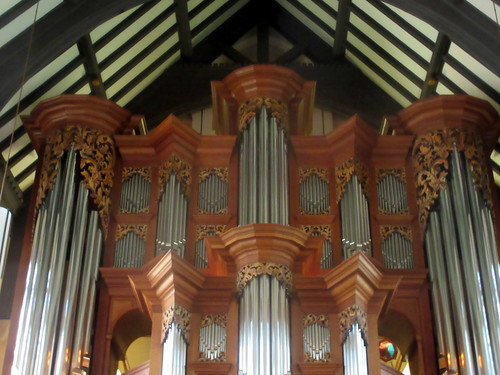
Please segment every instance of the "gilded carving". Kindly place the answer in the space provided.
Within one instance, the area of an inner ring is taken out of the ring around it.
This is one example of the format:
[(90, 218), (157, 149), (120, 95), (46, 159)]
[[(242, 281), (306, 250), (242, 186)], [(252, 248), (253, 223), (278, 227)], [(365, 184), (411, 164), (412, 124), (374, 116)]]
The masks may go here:
[(135, 175), (138, 175), (151, 184), (152, 169), (148, 167), (125, 167), (122, 171), (122, 183), (126, 181), (130, 178)]
[(225, 328), (227, 325), (227, 315), (225, 314), (206, 314), (202, 316), (201, 321), (201, 327), (206, 327), (212, 324), (216, 324), (220, 326)]
[(212, 175), (214, 175), (223, 181), (227, 183), (228, 181), (228, 168), (201, 168), (199, 171), (199, 183), (200, 183), (207, 179)]
[(301, 228), (306, 234), (313, 235), (320, 235), (325, 236), (327, 240), (331, 240), (332, 236), (331, 227), (330, 225), (302, 225)]
[(316, 324), (320, 325), (322, 327), (328, 328), (329, 326), (329, 319), (327, 315), (323, 314), (306, 314), (303, 319), (303, 323), (304, 327), (307, 327)]
[(404, 238), (410, 242), (412, 242), (412, 234), (411, 227), (407, 226), (398, 226), (384, 225), (380, 227), (380, 232), (382, 241), (384, 241), (390, 236), (395, 233), (400, 233)]
[(226, 362), (226, 353), (224, 352), (220, 352), (219, 356), (216, 358), (207, 358), (205, 352), (199, 352), (199, 361), (202, 362)]
[(116, 241), (120, 240), (122, 238), (130, 232), (134, 233), (138, 236), (144, 241), (146, 241), (147, 231), (147, 225), (127, 225), (121, 224), (117, 226), (116, 235)]
[(197, 226), (196, 227), (196, 240), (198, 240), (203, 239), (203, 238), (208, 236), (212, 236), (215, 234), (219, 234), (223, 233), (226, 229), (227, 225), (199, 225)]
[(337, 203), (340, 201), (346, 189), (347, 183), (351, 180), (354, 175), (356, 175), (361, 185), (363, 191), (366, 196), (368, 196), (367, 184), (368, 180), (368, 172), (366, 166), (361, 162), (357, 159), (350, 159), (345, 162), (339, 166), (335, 168), (336, 187)]
[(343, 343), (347, 337), (349, 331), (354, 323), (358, 323), (359, 327), (361, 330), (364, 340), (367, 341), (367, 315), (358, 305), (354, 304), (349, 307), (343, 311), (339, 314), (339, 322), (341, 341)]
[(299, 171), (299, 183), (301, 183), (308, 178), (313, 175), (315, 175), (328, 184), (329, 182), (329, 173), (328, 169), (318, 168), (300, 168)]
[(85, 186), (89, 191), (94, 204), (98, 210), (104, 233), (107, 234), (111, 196), (111, 191), (113, 183), (115, 152), (114, 141), (112, 137), (96, 129), (84, 128), (77, 126), (66, 126), (66, 127), (54, 130), (51, 135), (47, 137), (39, 188), (36, 203), (36, 210), (40, 207), (48, 191), (53, 189), (56, 177), (61, 168), (61, 161), (65, 151), (73, 150), (77, 151), (80, 157), (79, 169)]
[(376, 184), (380, 183), (384, 178), (390, 175), (394, 176), (395, 177), (402, 182), (406, 184), (406, 178), (405, 169), (403, 168), (397, 168), (399, 169), (391, 168), (385, 168), (381, 169), (377, 169)]
[(464, 153), (471, 171), (475, 189), (482, 193), (486, 206), (492, 207), (491, 194), (487, 170), (485, 163), (486, 160), (481, 138), (472, 133), (459, 129), (440, 129), (418, 137), (415, 142), (413, 150), (413, 157), (416, 179), (417, 201), (419, 209), (419, 219), (421, 226), (425, 229), (429, 213), (438, 198), (440, 190), (446, 187), (449, 170), (449, 161), (450, 153), (454, 150)]
[(318, 362), (322, 363), (326, 362), (330, 362), (331, 358), (331, 353), (329, 352), (324, 352), (322, 356), (322, 358), (317, 359), (311, 356), (311, 353), (306, 351), (305, 353), (304, 351), (304, 361), (307, 362), (311, 363), (312, 362)]
[(192, 167), (184, 161), (175, 155), (171, 155), (161, 166), (159, 171), (160, 196), (164, 191), (166, 182), (167, 182), (172, 172), (181, 185), (183, 194), (188, 196), (189, 190), (191, 183), (192, 179), (191, 174)]
[(191, 314), (183, 307), (174, 303), (170, 308), (163, 312), (162, 333), (162, 343), (166, 340), (168, 333), (171, 328), (173, 322), (175, 322), (186, 343), (189, 343), (190, 323)]
[(275, 278), (290, 292), (292, 288), (292, 271), (286, 266), (274, 263), (257, 262), (243, 266), (239, 271), (237, 277), (237, 290), (238, 294), (241, 294), (246, 285), (253, 279), (262, 275), (268, 275)]
[(240, 124), (239, 125), (240, 130), (244, 130), (250, 122), (257, 114), (264, 105), (268, 111), (269, 111), (270, 115), (276, 119), (277, 123), (283, 126), (287, 125), (288, 116), (288, 112), (287, 105), (280, 101), (273, 98), (267, 97), (259, 97), (245, 102), (240, 106), (239, 111)]

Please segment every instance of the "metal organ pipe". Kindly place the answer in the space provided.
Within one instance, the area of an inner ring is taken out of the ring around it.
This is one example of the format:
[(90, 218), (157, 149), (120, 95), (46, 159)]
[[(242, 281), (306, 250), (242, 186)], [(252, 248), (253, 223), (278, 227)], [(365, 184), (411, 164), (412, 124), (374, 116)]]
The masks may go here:
[(175, 322), (172, 322), (163, 345), (162, 375), (184, 375), (186, 371), (187, 344), (179, 328)]
[(351, 179), (347, 182), (345, 191), (340, 202), (342, 234), (342, 241), (344, 256), (345, 260), (358, 251), (371, 254), (371, 240), (369, 220), (368, 200), (362, 190), (362, 188), (357, 176), (354, 174)]
[(365, 340), (362, 336), (361, 330), (357, 322), (351, 326), (351, 328), (348, 333), (347, 337), (342, 345), (343, 350), (344, 368), (344, 375), (368, 375), (368, 371), (367, 352)]
[(275, 118), (269, 118), (267, 110), (264, 105), (258, 116), (254, 117), (241, 133), (240, 142), (239, 195), (239, 225), (255, 223), (274, 223), (288, 225), (288, 189), (287, 150), (286, 139), (284, 129), (278, 125)]
[(168, 180), (165, 184), (164, 191), (159, 203), (158, 216), (156, 248), (156, 254), (158, 255), (171, 249), (184, 258), (185, 235), (187, 212), (187, 199), (182, 191), (182, 186), (176, 177), (174, 173), (171, 173)]

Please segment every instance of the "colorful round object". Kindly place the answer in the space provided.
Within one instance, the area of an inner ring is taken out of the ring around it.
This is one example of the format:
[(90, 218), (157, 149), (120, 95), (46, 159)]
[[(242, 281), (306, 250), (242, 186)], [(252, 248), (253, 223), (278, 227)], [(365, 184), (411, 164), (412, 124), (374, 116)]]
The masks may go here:
[(383, 361), (387, 362), (392, 360), (396, 358), (397, 352), (397, 348), (391, 341), (384, 339), (379, 342), (379, 347), (380, 357)]

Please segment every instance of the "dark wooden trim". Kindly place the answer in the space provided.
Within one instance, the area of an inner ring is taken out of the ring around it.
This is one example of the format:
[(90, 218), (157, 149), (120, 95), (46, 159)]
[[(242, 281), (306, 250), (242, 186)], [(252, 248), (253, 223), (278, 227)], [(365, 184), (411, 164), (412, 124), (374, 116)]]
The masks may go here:
[(353, 0), (339, 0), (338, 16), (336, 20), (336, 24), (334, 42), (333, 49), (334, 47), (334, 54), (337, 56), (345, 56), (345, 42), (347, 38), (349, 24), (350, 10), (350, 6)]
[(199, 14), (214, 2), (216, 0), (205, 0), (203, 1), (202, 1), (194, 8), (192, 10), (188, 12), (188, 15), (190, 20), (197, 16)]
[(223, 54), (230, 58), (232, 60), (236, 63), (247, 65), (245, 64), (252, 64), (253, 62), (248, 58), (238, 51), (229, 45), (221, 43), (219, 44), (220, 48)]
[(297, 44), (292, 48), (285, 52), (274, 61), (275, 64), (280, 64), (282, 65), (291, 63), (301, 55), (304, 53), (306, 47), (303, 43), (302, 45), (300, 42)]
[(333, 38), (335, 31), (333, 28), (322, 20), (315, 14), (309, 9), (297, 0), (287, 0), (288, 3), (296, 8), (308, 18), (321, 28), (324, 31)]
[(21, 15), (38, 2), (38, 0), (22, 0), (3, 13), (0, 17), (0, 29), (1, 29)]
[(457, 95), (461, 95), (465, 94), (465, 91), (462, 89), (447, 77), (443, 75), (441, 75), (439, 79), (439, 81), (449, 89), (453, 94)]
[(434, 47), (430, 63), (428, 68), (425, 80), (423, 85), (421, 94), (420, 99), (424, 99), (436, 94), (436, 90), (439, 79), (441, 75), (444, 64), (444, 59), (449, 49), (451, 42), (449, 38), (443, 33), (439, 33)]
[[(13, 140), (12, 141), (13, 143), (23, 136), (26, 132), (23, 126), (21, 124), (14, 132)], [(10, 133), (5, 139), (0, 142), (0, 153), (2, 153), (7, 150), (7, 149), (10, 145), (10, 141), (11, 135)]]
[(428, 66), (428, 63), (425, 59), (403, 42), (376, 21), (370, 16), (354, 4), (351, 4), (351, 10), (361, 19), (385, 38), (393, 44), (411, 58), (419, 65), (426, 70)]
[(397, 91), (404, 97), (412, 103), (416, 101), (417, 97), (410, 92), (402, 85), (385, 71), (376, 64), (348, 41), (347, 42), (347, 50), (354, 55), (379, 76)]
[(209, 16), (206, 18), (191, 31), (192, 35), (193, 38), (206, 28), (208, 26), (214, 22), (233, 6), (237, 4), (239, 0), (229, 0)]
[(107, 99), (105, 87), (103, 83), (101, 75), (101, 71), (98, 65), (96, 56), (95, 51), (93, 47), (91, 39), (88, 33), (78, 40), (77, 45), (80, 54), (84, 60), (84, 67), (91, 92), (94, 95), (104, 99)]
[(424, 0), (415, 1), (399, 0), (384, 0), (384, 2), (391, 4), (419, 18), (428, 23), (436, 29), (449, 36), (451, 40), (465, 50), (493, 72), (500, 76), (500, 39), (498, 36), (498, 25), (492, 20), (466, 1), (446, 1)]
[(36, 22), (36, 32), (31, 40), (31, 30), (24, 31), (0, 48), (0, 94), (0, 107), (1, 109), (18, 89), (23, 75), (23, 69), (21, 69), (25, 64), (28, 46), (31, 46), (30, 58), (27, 65), (25, 79), (27, 80), (33, 76), (70, 47), (82, 36), (90, 32), (96, 27), (111, 18), (126, 10), (144, 3), (146, 0), (81, 0), (75, 3), (67, 2), (62, 3)]
[(313, 0), (311, 1), (326, 13), (330, 16), (335, 19), (337, 19), (337, 11), (329, 5), (328, 5), (326, 1), (320, 0)]
[(16, 176), (15, 175), (15, 180), (18, 185), (26, 178), (32, 173), (36, 170), (38, 163), (38, 159), (36, 159), (31, 163), (20, 173)]
[(192, 55), (193, 51), (191, 34), (188, 11), (187, 0), (174, 0), (175, 7), (176, 21), (177, 21), (179, 38), (181, 53), (182, 58), (189, 59)]
[(403, 75), (416, 85), (418, 87), (422, 87), (424, 81), (415, 74), (415, 73), (402, 63), (389, 53), (373, 40), (352, 24), (349, 24), (349, 31), (354, 35), (377, 54), (381, 57), (390, 65), (391, 65)]
[(34, 150), (32, 145), (30, 141), (29, 143), (25, 145), (22, 149), (17, 152), (16, 154), (12, 155), (9, 161), (9, 168), (11, 169), (25, 157)]

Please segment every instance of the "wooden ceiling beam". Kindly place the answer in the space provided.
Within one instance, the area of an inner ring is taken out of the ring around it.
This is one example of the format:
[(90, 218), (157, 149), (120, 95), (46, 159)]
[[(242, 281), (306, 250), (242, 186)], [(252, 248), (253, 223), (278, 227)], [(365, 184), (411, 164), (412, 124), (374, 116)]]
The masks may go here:
[(257, 63), (269, 63), (269, 23), (266, 14), (266, 12), (262, 12), (262, 13), (257, 24)]
[(305, 52), (306, 46), (300, 43), (298, 44), (297, 44), (292, 48), (285, 52), (276, 59), (273, 63), (282, 65), (291, 63)]
[(391, 4), (419, 18), (428, 23), (436, 29), (445, 34), (455, 43), (474, 57), (486, 67), (496, 74), (500, 76), (500, 39), (498, 36), (498, 25), (492, 20), (485, 15), (467, 1), (446, 1), (424, 0), (415, 1), (399, 0), (382, 0), (386, 3)]
[(78, 39), (109, 19), (128, 9), (143, 4), (146, 0), (81, 0), (75, 3), (67, 2), (62, 3), (36, 22), (36, 32), (31, 40), (31, 30), (27, 29), (0, 48), (0, 98), (0, 108), (2, 108), (18, 89), (22, 81), (23, 71), (20, 67), (25, 66), (27, 52), (30, 45), (30, 57), (27, 65), (25, 79), (29, 79), (55, 59), (62, 53), (75, 44)]
[(106, 91), (101, 75), (101, 71), (98, 64), (95, 51), (89, 34), (86, 34), (78, 40), (77, 45), (80, 55), (83, 57), (84, 61), (83, 65), (85, 70), (88, 83), (92, 94), (101, 98), (107, 99)]
[(16, 4), (6, 11), (0, 16), (0, 29), (1, 29), (14, 20), (38, 2), (38, 0), (21, 0)]
[(444, 58), (448, 51), (451, 43), (449, 38), (443, 33), (439, 33), (433, 50), (431, 59), (427, 71), (425, 80), (423, 85), (421, 94), (420, 99), (424, 99), (434, 95), (436, 95), (436, 91), (437, 85), (441, 75), (444, 64)]
[(178, 29), (179, 40), (180, 44), (181, 56), (183, 59), (188, 60), (191, 58), (193, 52), (191, 32), (189, 21), (188, 9), (187, 0), (174, 0), (175, 8), (175, 12)]
[(334, 39), (334, 43), (333, 47), (335, 56), (344, 56), (345, 54), (347, 36), (348, 32), (349, 20), (351, 11), (350, 6), (353, 0), (339, 0), (338, 15), (337, 15), (335, 32)]
[(242, 64), (245, 65), (255, 63), (231, 46), (223, 43), (219, 44), (222, 53), (228, 57), (236, 63)]

